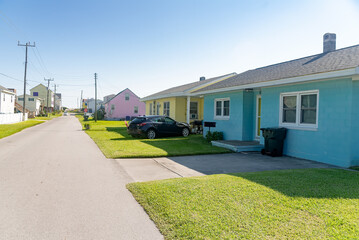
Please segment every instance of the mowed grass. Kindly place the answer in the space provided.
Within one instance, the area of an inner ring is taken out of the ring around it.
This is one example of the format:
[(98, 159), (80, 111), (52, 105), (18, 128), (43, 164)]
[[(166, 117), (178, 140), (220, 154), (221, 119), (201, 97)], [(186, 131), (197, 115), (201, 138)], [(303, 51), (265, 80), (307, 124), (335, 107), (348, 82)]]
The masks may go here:
[(140, 183), (133, 183), (126, 185), (137, 200), (144, 208), (166, 239), (359, 239), (359, 172), (334, 169), (306, 169), (304, 170), (289, 170), (234, 174), (174, 179)]
[(15, 133), (19, 132), (24, 129), (30, 127), (43, 123), (44, 121), (31, 120), (27, 120), (27, 121), (11, 124), (4, 124), (0, 125), (0, 139), (11, 135)]
[(62, 112), (60, 113), (58, 113), (54, 115), (53, 114), (49, 114), (48, 117), (35, 117), (36, 120), (50, 120), (54, 118), (56, 118), (64, 115), (63, 114)]
[(184, 155), (209, 154), (216, 153), (225, 153), (230, 151), (222, 148), (214, 147), (209, 143), (205, 141), (201, 135), (191, 135), (185, 138), (180, 136), (178, 137), (171, 137), (152, 139), (134, 138), (127, 133), (125, 122), (121, 121), (97, 121), (97, 124), (93, 121), (83, 121), (83, 116), (77, 116), (82, 124), (89, 123), (90, 125), (90, 130), (86, 130), (86, 133), (92, 138), (107, 158), (129, 158), (152, 157), (177, 156)]

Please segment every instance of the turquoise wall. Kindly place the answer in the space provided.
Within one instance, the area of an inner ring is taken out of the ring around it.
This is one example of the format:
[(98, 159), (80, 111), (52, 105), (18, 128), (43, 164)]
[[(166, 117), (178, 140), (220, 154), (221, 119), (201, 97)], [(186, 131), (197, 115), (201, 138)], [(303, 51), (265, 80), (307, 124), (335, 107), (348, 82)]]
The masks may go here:
[[(204, 96), (204, 121), (216, 122), (216, 128), (211, 128), (211, 131), (222, 131), (224, 134), (224, 139), (229, 140), (242, 140), (243, 138), (243, 91), (231, 93), (223, 94), (218, 94), (208, 95)], [(217, 98), (227, 98), (228, 96), (230, 99), (230, 120), (214, 120), (214, 100)], [(205, 136), (209, 128), (205, 127), (203, 132)]]
[(359, 81), (353, 81), (352, 84), (353, 84), (352, 93), (353, 98), (352, 105), (352, 114), (351, 127), (352, 129), (351, 133), (351, 137), (352, 161), (352, 165), (355, 166), (359, 166), (359, 137)]
[[(339, 166), (346, 167), (354, 165), (359, 165), (359, 151), (357, 146), (359, 142), (359, 81), (353, 81), (350, 79), (338, 79), (340, 80), (322, 81), (316, 82), (264, 88), (250, 92), (241, 91), (226, 93), (206, 95), (204, 98), (204, 121), (216, 121), (217, 127), (212, 131), (223, 131), (225, 140), (252, 140), (255, 138), (256, 118), (256, 96), (261, 93), (262, 101), (262, 110), (261, 127), (279, 127), (279, 117), (280, 93), (313, 90), (319, 90), (318, 128), (314, 130), (294, 129), (289, 128), (284, 148), (284, 154), (291, 156), (322, 162)], [(214, 98), (230, 97), (230, 120), (214, 120)], [(208, 128), (205, 128), (204, 135), (206, 134)], [(259, 140), (264, 143), (263, 137)]]
[(311, 90), (319, 90), (318, 130), (306, 130), (288, 129), (284, 147), (284, 154), (291, 156), (322, 162), (345, 167), (352, 165), (351, 150), (351, 137), (352, 130), (350, 126), (353, 119), (351, 114), (352, 108), (352, 79), (342, 79), (340, 80), (308, 83), (277, 87), (262, 88), (262, 127), (279, 127), (279, 109), (280, 93)]

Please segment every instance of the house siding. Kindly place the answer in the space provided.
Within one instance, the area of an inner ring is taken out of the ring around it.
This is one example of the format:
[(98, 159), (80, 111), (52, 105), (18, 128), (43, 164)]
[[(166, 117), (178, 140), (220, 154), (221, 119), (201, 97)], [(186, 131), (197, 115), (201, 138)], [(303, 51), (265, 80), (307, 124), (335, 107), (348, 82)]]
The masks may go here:
[(353, 99), (352, 103), (352, 107), (351, 134), (351, 151), (352, 157), (351, 155), (352, 162), (352, 166), (359, 166), (359, 151), (357, 145), (358, 147), (359, 139), (359, 109), (358, 105), (359, 101), (359, 81), (353, 81), (352, 84), (353, 85), (352, 92)]
[[(144, 115), (145, 113), (146, 108), (145, 103), (141, 102), (137, 96), (131, 91), (127, 89), (126, 89), (118, 95), (113, 98), (108, 102), (106, 104), (105, 108), (106, 114), (106, 118), (109, 119), (125, 119), (127, 115), (128, 116), (136, 117), (137, 116)], [(138, 113), (134, 113), (134, 107), (138, 105)], [(127, 94), (129, 94), (129, 100), (125, 100), (126, 93)], [(115, 109), (111, 112), (111, 105), (115, 105)]]
[(0, 91), (0, 113), (14, 113), (15, 98), (14, 94), (10, 94), (2, 91)]
[[(350, 78), (340, 79), (270, 87), (249, 91), (242, 90), (233, 92), (204, 95), (204, 121), (213, 121), (217, 124), (216, 128), (211, 129), (211, 131), (222, 131), (224, 135), (224, 140), (241, 140), (246, 141), (255, 139), (256, 121), (256, 100), (259, 93), (262, 99), (261, 116), (261, 128), (272, 127), (279, 127), (280, 99), (281, 93), (315, 90), (319, 91), (318, 101), (319, 105), (318, 110), (318, 128), (314, 129), (296, 129), (288, 127), (287, 135), (284, 144), (284, 154), (290, 156), (307, 159), (330, 164), (345, 167), (359, 165), (359, 151), (357, 151), (357, 144), (359, 141), (359, 109), (356, 104), (359, 102), (359, 81), (354, 81)], [(227, 120), (218, 120), (214, 118), (214, 102), (216, 98), (230, 98), (230, 118)], [(264, 138), (260, 136), (260, 142), (264, 145)], [(204, 136), (207, 132), (209, 128), (204, 128)]]
[[(350, 127), (353, 120), (356, 116), (352, 115), (352, 103), (353, 99), (352, 90), (353, 84), (351, 79), (341, 79), (337, 80), (300, 84), (278, 87), (270, 87), (262, 89), (262, 127), (279, 127), (280, 93), (313, 90), (319, 90), (318, 128), (315, 130), (306, 130), (288, 129), (284, 147), (284, 154), (291, 156), (312, 160), (345, 167), (352, 166), (352, 160), (351, 151), (352, 145), (351, 139), (351, 134), (354, 129)], [(263, 137), (260, 142), (264, 142)]]
[[(238, 92), (224, 93), (218, 94), (204, 95), (204, 121), (216, 122), (216, 128), (212, 128), (211, 131), (222, 131), (224, 135), (224, 139), (229, 140), (244, 140), (243, 135), (243, 90)], [(230, 98), (230, 118), (227, 120), (214, 120), (214, 101), (218, 98)], [(208, 131), (208, 128), (204, 128), (203, 134), (206, 135)]]

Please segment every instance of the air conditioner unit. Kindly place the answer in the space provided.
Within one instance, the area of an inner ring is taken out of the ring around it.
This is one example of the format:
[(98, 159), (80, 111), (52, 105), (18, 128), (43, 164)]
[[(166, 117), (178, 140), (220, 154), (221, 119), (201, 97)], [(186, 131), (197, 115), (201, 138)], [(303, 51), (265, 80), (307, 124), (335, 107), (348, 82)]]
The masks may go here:
[(197, 119), (198, 118), (197, 114), (191, 114), (190, 118), (193, 119)]

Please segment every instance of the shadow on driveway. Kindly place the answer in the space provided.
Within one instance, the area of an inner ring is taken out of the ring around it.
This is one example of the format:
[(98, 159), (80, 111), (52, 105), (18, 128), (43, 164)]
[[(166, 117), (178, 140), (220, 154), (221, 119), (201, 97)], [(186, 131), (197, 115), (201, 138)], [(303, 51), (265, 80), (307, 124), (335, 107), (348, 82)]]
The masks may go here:
[(293, 169), (318, 168), (337, 168), (331, 165), (286, 156), (280, 157), (276, 157), (264, 156), (256, 152), (250, 152), (248, 153), (233, 153), (225, 154), (203, 155), (191, 156), (169, 157), (170, 160), (194, 170), (207, 175), (210, 174), (235, 173), (242, 172), (252, 172), (272, 170)]

